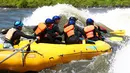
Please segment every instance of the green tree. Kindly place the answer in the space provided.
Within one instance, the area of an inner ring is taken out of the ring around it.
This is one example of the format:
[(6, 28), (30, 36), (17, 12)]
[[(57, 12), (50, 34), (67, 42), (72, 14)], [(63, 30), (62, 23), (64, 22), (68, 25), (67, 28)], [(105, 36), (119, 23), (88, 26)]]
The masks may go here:
[(27, 7), (28, 3), (26, 0), (22, 0), (18, 1), (17, 7), (22, 8), (23, 8)]

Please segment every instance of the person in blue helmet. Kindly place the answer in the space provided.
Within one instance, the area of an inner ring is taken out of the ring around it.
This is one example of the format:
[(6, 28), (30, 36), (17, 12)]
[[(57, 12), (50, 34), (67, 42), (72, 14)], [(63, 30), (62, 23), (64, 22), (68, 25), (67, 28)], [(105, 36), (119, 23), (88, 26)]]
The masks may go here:
[(78, 35), (75, 34), (78, 32), (75, 28), (76, 28), (75, 25), (75, 21), (73, 20), (69, 20), (67, 25), (64, 29), (64, 35), (65, 43), (68, 44), (77, 44), (81, 43), (81, 40), (80, 40)]
[(40, 43), (56, 43), (58, 42), (54, 39), (56, 38), (52, 38), (57, 35), (58, 34), (56, 34), (52, 32), (53, 24), (54, 23), (52, 19), (48, 18), (47, 18), (43, 24), (43, 22), (39, 23), (36, 27), (34, 27), (33, 31), (34, 29), (34, 35), (39, 37), (39, 40), (35, 42)]
[(50, 36), (49, 34), (52, 34), (48, 32), (49, 30), (50, 29), (51, 29), (53, 22), (53, 20), (49, 18), (48, 18), (44, 21), (46, 22), (41, 22), (36, 26), (35, 26), (33, 30), (34, 30), (34, 35), (39, 37), (39, 41), (38, 39), (37, 43), (49, 43), (53, 41), (53, 40)]
[(36, 39), (36, 37), (34, 36), (30, 36), (25, 34), (21, 31), (24, 24), (20, 21), (16, 21), (14, 24), (14, 27), (3, 31), (0, 33), (5, 34), (4, 48), (12, 49), (14, 45), (15, 45), (19, 44), (20, 40), (21, 36), (22, 37), (29, 39)]
[(94, 25), (94, 20), (90, 18), (89, 17), (86, 21), (86, 27), (84, 27), (83, 32), (84, 30), (84, 34), (83, 34), (87, 42), (89, 41), (87, 40), (97, 41), (98, 40), (102, 40), (102, 36), (100, 31), (99, 31), (97, 26)]
[(60, 23), (61, 17), (62, 16), (58, 16), (56, 15), (52, 17), (53, 23), (54, 21), (52, 29), (52, 33), (55, 33), (56, 35), (52, 37), (55, 38), (56, 41), (60, 43), (62, 43), (62, 37), (58, 36), (61, 35), (63, 35), (63, 31), (60, 31), (58, 24)]

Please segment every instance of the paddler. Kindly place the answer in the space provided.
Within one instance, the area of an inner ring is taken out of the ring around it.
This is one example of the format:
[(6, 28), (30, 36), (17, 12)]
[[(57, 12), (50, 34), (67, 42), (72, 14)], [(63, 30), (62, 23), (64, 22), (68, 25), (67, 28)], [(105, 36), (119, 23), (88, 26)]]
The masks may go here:
[(4, 48), (11, 49), (13, 49), (13, 46), (19, 44), (21, 36), (22, 37), (29, 39), (36, 39), (36, 37), (34, 36), (30, 36), (25, 34), (21, 31), (24, 24), (23, 25), (22, 21), (17, 21), (14, 23), (14, 27), (13, 27), (9, 29), (7, 29), (1, 32), (2, 34), (6, 34), (5, 35)]
[(100, 31), (99, 31), (97, 26), (94, 25), (94, 23), (93, 19), (89, 18), (86, 20), (86, 25), (88, 26), (84, 27), (83, 32), (84, 30), (84, 34), (83, 34), (87, 42), (87, 40), (90, 40), (94, 41), (101, 40), (102, 40), (102, 36)]

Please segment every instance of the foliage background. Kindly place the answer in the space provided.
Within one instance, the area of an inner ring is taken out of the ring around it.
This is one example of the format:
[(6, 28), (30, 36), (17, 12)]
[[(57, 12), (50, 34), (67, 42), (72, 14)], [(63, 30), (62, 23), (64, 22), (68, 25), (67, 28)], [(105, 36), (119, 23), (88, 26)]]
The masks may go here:
[(40, 7), (45, 5), (49, 6), (50, 5), (54, 5), (58, 3), (63, 4), (70, 4), (76, 7), (129, 7), (130, 5), (130, 0), (0, 0), (0, 7), (7, 7), (22, 8), (35, 8)]

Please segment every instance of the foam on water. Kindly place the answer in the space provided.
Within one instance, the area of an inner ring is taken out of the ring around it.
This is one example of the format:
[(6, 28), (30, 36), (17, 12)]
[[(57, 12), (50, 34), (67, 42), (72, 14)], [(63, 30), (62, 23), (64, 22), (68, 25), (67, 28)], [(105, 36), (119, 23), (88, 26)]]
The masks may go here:
[(114, 58), (112, 62), (111, 69), (110, 67), (109, 73), (130, 73), (130, 68), (129, 70), (130, 66), (130, 57), (129, 59), (130, 52), (129, 54), (130, 50), (130, 42), (128, 45), (124, 47), (120, 50), (118, 50), (114, 57), (112, 58)]

